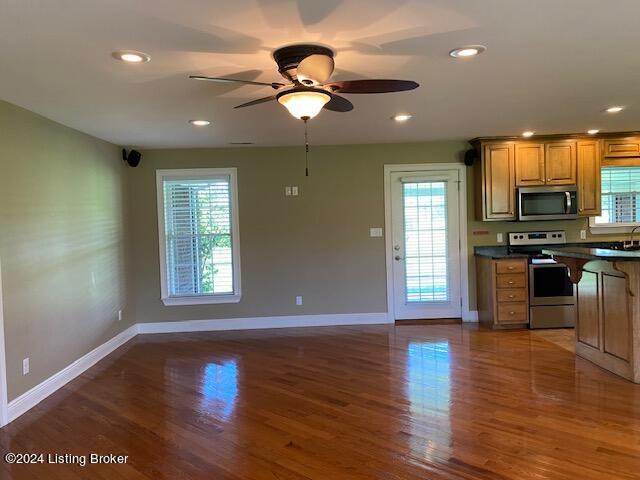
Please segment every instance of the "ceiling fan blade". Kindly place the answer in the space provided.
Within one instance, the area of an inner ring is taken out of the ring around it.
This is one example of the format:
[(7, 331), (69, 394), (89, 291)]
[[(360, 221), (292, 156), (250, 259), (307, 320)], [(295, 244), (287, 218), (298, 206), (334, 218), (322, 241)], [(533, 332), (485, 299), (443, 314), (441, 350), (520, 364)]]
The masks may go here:
[(303, 59), (299, 64), (296, 72), (297, 80), (304, 85), (315, 85), (326, 82), (332, 74), (334, 69), (334, 62), (333, 58), (327, 55), (318, 54), (314, 54)]
[(347, 112), (353, 110), (354, 106), (350, 101), (345, 98), (335, 94), (332, 94), (331, 99), (328, 103), (324, 105), (324, 109), (339, 112)]
[(267, 102), (271, 101), (276, 99), (276, 96), (268, 96), (270, 97), (266, 97), (254, 100), (234, 107), (235, 109), (247, 107)]
[(363, 94), (384, 93), (406, 91), (416, 89), (420, 85), (413, 81), (385, 79), (365, 79), (363, 80), (339, 81), (330, 83), (325, 85), (335, 92), (355, 94)]
[(204, 81), (208, 81), (224, 83), (240, 83), (254, 85), (265, 86), (269, 86), (275, 89), (284, 86), (284, 84), (276, 82), (269, 83), (238, 79), (227, 78), (217, 77), (208, 77), (204, 76), (190, 75), (189, 78), (192, 79)]

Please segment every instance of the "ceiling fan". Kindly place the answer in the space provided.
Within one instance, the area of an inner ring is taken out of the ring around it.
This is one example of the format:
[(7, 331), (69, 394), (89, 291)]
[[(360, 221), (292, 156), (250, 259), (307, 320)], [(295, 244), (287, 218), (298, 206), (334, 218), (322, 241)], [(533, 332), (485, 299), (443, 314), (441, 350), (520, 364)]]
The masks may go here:
[(273, 82), (269, 83), (237, 79), (190, 75), (191, 79), (207, 81), (269, 86), (278, 92), (274, 95), (258, 99), (234, 107), (243, 108), (275, 100), (286, 107), (293, 116), (306, 122), (317, 115), (323, 109), (339, 112), (347, 112), (353, 110), (353, 104), (348, 100), (339, 94), (371, 94), (406, 91), (415, 89), (420, 85), (414, 81), (383, 79), (371, 79), (328, 82), (334, 70), (334, 52), (329, 48), (323, 46), (310, 44), (299, 44), (283, 47), (274, 51), (273, 57), (278, 66), (278, 70), (288, 83)]

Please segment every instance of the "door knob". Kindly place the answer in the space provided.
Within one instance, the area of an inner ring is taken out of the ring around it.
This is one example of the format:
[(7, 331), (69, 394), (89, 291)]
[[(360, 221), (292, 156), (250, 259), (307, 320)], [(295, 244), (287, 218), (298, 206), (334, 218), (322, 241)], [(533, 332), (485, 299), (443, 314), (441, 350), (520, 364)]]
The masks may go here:
[(397, 255), (394, 257), (396, 261), (400, 261), (402, 258), (401, 256)]
[(395, 245), (394, 248), (395, 251), (399, 251), (401, 247), (399, 245)]

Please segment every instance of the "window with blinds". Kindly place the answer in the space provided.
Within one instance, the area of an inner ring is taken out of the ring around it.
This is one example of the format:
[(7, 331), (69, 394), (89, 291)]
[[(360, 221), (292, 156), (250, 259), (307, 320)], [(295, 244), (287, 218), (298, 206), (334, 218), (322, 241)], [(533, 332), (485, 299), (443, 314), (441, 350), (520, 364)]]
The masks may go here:
[(624, 225), (640, 223), (640, 167), (603, 167), (601, 171), (601, 193), (602, 209), (601, 216), (595, 218), (595, 225)]
[(161, 233), (160, 245), (162, 266), (162, 297), (166, 304), (216, 303), (228, 301), (239, 301), (239, 258), (237, 232), (236, 180), (235, 169), (204, 169), (206, 170), (158, 171), (159, 216)]

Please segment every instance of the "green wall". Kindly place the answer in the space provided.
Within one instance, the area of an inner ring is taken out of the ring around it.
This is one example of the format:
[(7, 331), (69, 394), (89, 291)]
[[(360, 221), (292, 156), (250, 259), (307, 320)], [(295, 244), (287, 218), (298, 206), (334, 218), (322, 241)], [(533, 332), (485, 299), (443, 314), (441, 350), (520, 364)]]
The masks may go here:
[[(286, 315), (387, 312), (384, 238), (369, 238), (369, 227), (384, 225), (383, 165), (397, 163), (460, 162), (462, 153), (469, 147), (463, 140), (409, 144), (322, 146), (311, 147), (311, 175), (304, 177), (304, 152), (302, 147), (153, 150), (144, 151), (142, 165), (129, 171), (132, 189), (132, 226), (135, 239), (134, 267), (135, 313), (138, 322), (150, 322)], [(241, 253), (243, 297), (239, 304), (164, 307), (160, 299), (155, 169), (233, 167), (238, 167)], [(473, 168), (467, 168), (469, 297), (470, 310), (476, 307), (474, 245), (495, 245), (497, 232), (566, 229), (569, 241), (579, 241), (579, 230), (588, 228), (587, 219), (556, 222), (478, 222), (474, 218)], [(288, 185), (299, 185), (300, 197), (284, 197), (284, 188)], [(304, 295), (304, 306), (295, 306), (295, 295)], [(613, 237), (589, 236), (591, 242)]]
[[(55, 123), (11, 104), (0, 102), (0, 141), (2, 148), (0, 159), (0, 257), (2, 277), (8, 392), (10, 401), (117, 334), (134, 322), (126, 308), (125, 235), (127, 222), (125, 204), (127, 193), (125, 170), (117, 147)], [(30, 357), (30, 374), (22, 376), (22, 359)], [(117, 322), (117, 311), (124, 308), (124, 321)]]

